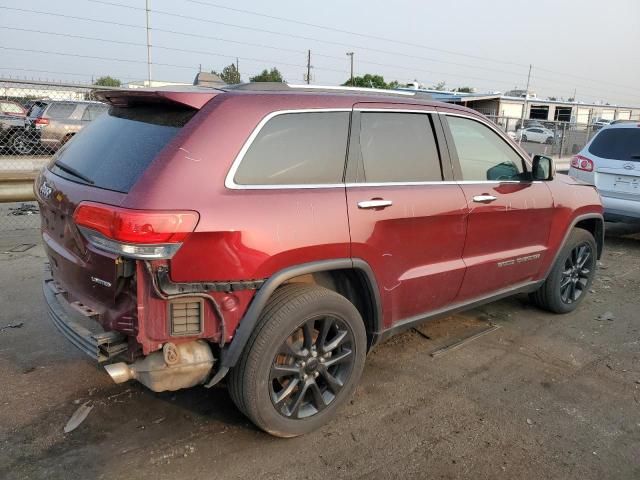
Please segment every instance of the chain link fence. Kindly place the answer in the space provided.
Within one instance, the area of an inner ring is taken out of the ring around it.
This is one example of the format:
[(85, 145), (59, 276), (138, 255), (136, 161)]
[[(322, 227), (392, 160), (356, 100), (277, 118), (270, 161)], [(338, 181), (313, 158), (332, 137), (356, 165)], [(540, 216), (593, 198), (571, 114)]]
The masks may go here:
[(586, 145), (602, 126), (600, 125), (529, 119), (522, 120), (518, 118), (490, 115), (485, 115), (491, 120), (514, 140), (518, 141), (525, 151), (533, 155), (540, 154), (553, 156), (559, 159), (566, 159), (566, 164), (570, 157), (576, 154)]
[(88, 124), (107, 109), (106, 105), (95, 100), (94, 94), (96, 87), (88, 85), (53, 83), (35, 81), (0, 79), (0, 231), (6, 231), (39, 227), (39, 217), (36, 203), (31, 201), (33, 180), (55, 153), (59, 149)]

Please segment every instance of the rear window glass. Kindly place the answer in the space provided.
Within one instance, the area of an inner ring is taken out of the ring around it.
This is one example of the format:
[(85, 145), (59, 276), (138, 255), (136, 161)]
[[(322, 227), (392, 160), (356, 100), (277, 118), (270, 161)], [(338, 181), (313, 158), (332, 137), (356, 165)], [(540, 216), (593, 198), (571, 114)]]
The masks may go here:
[(625, 128), (616, 128), (604, 129), (596, 135), (588, 150), (592, 154), (602, 158), (629, 161), (640, 161), (640, 127), (629, 127)]
[(155, 157), (175, 136), (179, 131), (192, 117), (196, 111), (192, 109), (171, 109), (164, 107), (139, 106), (128, 108), (111, 107), (107, 114), (101, 115), (74, 136), (73, 141), (66, 144), (55, 156), (55, 162), (51, 168), (54, 173), (61, 176), (80, 183), (89, 183), (100, 188), (127, 193)]
[(310, 112), (302, 113), (281, 114), (268, 121), (260, 131), (244, 156), (234, 178), (235, 182), (242, 185), (288, 185), (311, 184), (334, 184), (342, 182), (346, 153), (349, 119), (349, 112)]
[(53, 119), (65, 119), (70, 117), (70, 116), (76, 108), (76, 104), (72, 103), (54, 103), (48, 108), (46, 112), (46, 116)]
[(48, 104), (38, 103), (34, 103), (30, 108), (28, 112), (28, 116), (31, 118), (35, 118), (40, 116), (45, 109), (47, 105)]

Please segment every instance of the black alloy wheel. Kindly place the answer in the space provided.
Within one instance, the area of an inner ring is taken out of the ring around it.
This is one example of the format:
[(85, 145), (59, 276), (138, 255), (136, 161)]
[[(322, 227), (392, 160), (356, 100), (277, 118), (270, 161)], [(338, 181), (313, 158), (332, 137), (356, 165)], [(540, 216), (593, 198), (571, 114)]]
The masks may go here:
[(307, 418), (323, 410), (335, 400), (351, 373), (355, 359), (353, 352), (353, 335), (345, 324), (337, 318), (330, 316), (322, 316), (308, 320), (287, 337), (273, 360), (270, 373), (270, 394), (274, 406), (281, 415), (291, 418)]
[(585, 294), (592, 272), (594, 255), (591, 246), (586, 241), (574, 247), (566, 258), (560, 284), (560, 294), (561, 298), (564, 303), (571, 304), (579, 300), (580, 297)]

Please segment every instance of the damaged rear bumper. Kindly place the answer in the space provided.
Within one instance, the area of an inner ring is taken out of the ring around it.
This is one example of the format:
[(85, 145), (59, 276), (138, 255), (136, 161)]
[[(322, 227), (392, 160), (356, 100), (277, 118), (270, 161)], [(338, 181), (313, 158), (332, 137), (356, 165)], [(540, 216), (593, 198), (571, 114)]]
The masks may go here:
[(100, 329), (99, 323), (95, 322), (95, 328), (88, 328), (87, 323), (92, 322), (89, 318), (71, 306), (67, 300), (64, 292), (51, 277), (50, 272), (46, 272), (43, 284), (43, 292), (48, 308), (49, 317), (58, 330), (74, 345), (94, 360), (101, 362), (110, 360), (127, 349), (128, 345), (125, 335), (112, 331), (106, 332)]

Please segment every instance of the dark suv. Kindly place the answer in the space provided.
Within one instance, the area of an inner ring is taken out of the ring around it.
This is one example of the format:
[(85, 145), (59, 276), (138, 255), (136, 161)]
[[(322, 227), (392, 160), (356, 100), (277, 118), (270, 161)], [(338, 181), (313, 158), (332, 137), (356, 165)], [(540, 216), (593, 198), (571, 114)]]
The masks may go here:
[(602, 205), (594, 187), (555, 174), (550, 158), (530, 158), (490, 122), (473, 110), (427, 100), (417, 94), (266, 85), (186, 91), (108, 91), (98, 95), (112, 107), (60, 150), (35, 184), (42, 217), (42, 235), (51, 271), (43, 285), (52, 320), (68, 339), (99, 362), (111, 362), (105, 367), (116, 383), (136, 379), (155, 391), (173, 390), (204, 384), (209, 387), (226, 378), (233, 402), (259, 427), (277, 436), (297, 436), (325, 424), (352, 395), (362, 372), (367, 351), (391, 335), (421, 322), (517, 293), (528, 292), (535, 304), (559, 314), (575, 309), (588, 292), (603, 245)]

